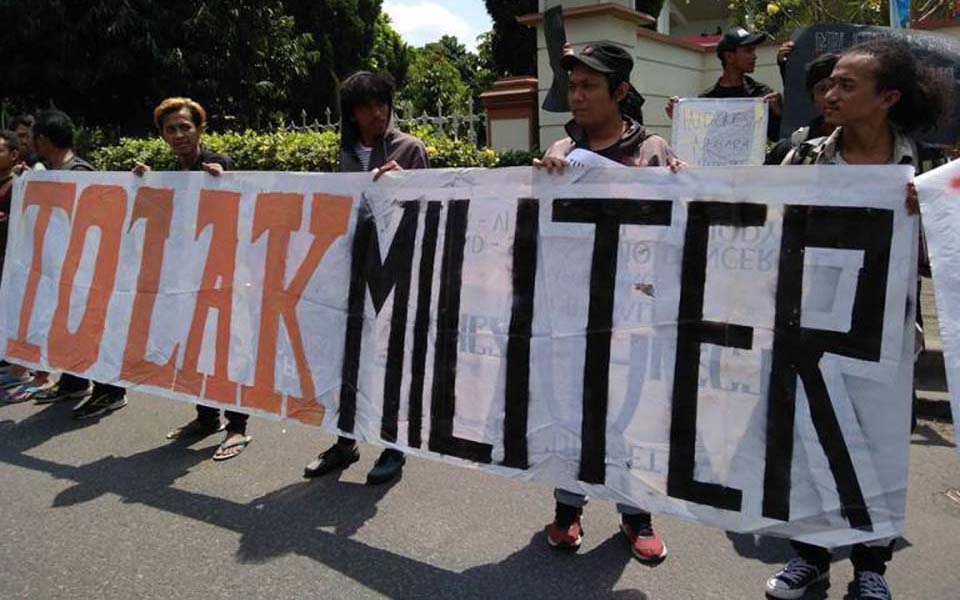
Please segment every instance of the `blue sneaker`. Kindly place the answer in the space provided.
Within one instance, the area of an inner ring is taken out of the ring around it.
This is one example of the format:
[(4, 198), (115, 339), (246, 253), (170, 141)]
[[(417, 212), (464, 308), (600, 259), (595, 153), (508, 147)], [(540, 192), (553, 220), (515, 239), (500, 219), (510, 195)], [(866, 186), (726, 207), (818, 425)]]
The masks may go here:
[(797, 600), (803, 597), (809, 587), (829, 577), (829, 569), (821, 569), (799, 557), (791, 560), (766, 583), (766, 592), (768, 596), (780, 600)]

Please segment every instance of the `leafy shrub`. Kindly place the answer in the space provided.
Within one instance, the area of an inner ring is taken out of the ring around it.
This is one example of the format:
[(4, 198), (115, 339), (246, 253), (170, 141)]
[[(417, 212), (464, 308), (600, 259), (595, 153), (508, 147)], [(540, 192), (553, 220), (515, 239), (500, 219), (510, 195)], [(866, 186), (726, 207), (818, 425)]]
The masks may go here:
[(497, 167), (527, 166), (531, 166), (534, 159), (540, 158), (542, 154), (538, 149), (527, 151), (511, 150), (500, 153), (498, 158)]
[[(339, 134), (333, 131), (319, 132), (276, 131), (263, 133), (247, 130), (242, 132), (208, 133), (203, 136), (203, 144), (211, 150), (232, 157), (236, 170), (269, 171), (332, 172), (339, 168)], [(433, 168), (486, 167), (528, 165), (538, 153), (512, 151), (500, 154), (489, 148), (479, 148), (465, 140), (451, 138), (437, 133), (430, 127), (421, 127), (411, 132), (424, 142)], [(144, 138), (126, 138), (113, 145), (107, 145), (93, 151), (89, 158), (98, 169), (114, 171), (129, 171), (138, 161), (158, 170), (176, 169), (175, 159), (165, 142), (158, 137)]]

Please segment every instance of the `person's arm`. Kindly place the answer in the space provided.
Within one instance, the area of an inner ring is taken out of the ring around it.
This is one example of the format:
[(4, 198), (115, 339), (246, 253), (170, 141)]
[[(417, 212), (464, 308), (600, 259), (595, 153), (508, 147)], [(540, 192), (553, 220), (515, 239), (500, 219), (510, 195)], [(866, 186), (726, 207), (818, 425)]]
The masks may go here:
[[(394, 171), (402, 171), (406, 169), (426, 169), (430, 168), (429, 158), (424, 145), (421, 141), (417, 140), (412, 148), (404, 148), (404, 151), (396, 155), (400, 160), (393, 159), (388, 161), (380, 167), (373, 169), (373, 181), (377, 181), (383, 174)], [(401, 160), (406, 166), (402, 165)]]
[(563, 174), (567, 164), (566, 156), (573, 146), (572, 141), (570, 139), (557, 141), (549, 147), (542, 158), (533, 160), (532, 166), (537, 169), (546, 169), (548, 173), (552, 173)]
[(777, 142), (780, 138), (780, 132), (782, 116), (782, 94), (765, 85), (761, 84), (759, 90), (765, 102), (767, 102), (769, 108), (768, 115), (768, 122), (767, 137), (770, 142)]
[(671, 172), (676, 173), (689, 166), (688, 164), (678, 158), (674, 151), (666, 141), (658, 136), (654, 136), (648, 140), (648, 143), (655, 143), (656, 147), (647, 162), (647, 166), (665, 166), (669, 168)]
[(430, 167), (429, 156), (424, 145), (422, 144), (418, 144), (413, 155), (410, 166), (407, 168), (414, 169), (429, 169)]
[(788, 40), (781, 45), (778, 51), (777, 58), (777, 62), (781, 77), (784, 84), (784, 90), (786, 87), (786, 65), (790, 55), (795, 47), (795, 42)]
[(212, 176), (220, 176), (223, 172), (228, 171), (233, 169), (233, 161), (229, 156), (223, 155), (218, 155), (215, 159), (210, 162), (202, 163), (201, 166), (204, 172), (205, 172)]

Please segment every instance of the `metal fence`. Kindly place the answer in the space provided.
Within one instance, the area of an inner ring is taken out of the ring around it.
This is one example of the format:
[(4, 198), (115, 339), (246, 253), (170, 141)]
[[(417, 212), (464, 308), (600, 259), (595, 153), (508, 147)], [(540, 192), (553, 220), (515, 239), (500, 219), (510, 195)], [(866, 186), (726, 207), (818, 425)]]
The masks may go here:
[[(442, 104), (438, 103), (436, 115), (421, 114), (417, 117), (411, 104), (405, 103), (394, 107), (398, 127), (405, 130), (418, 126), (431, 125), (436, 131), (455, 139), (464, 139), (474, 145), (486, 145), (486, 115), (482, 113), (475, 113), (471, 104), (467, 114), (455, 112), (451, 114), (444, 114)], [(333, 119), (333, 110), (328, 107), (325, 111), (323, 122), (316, 118), (310, 121), (305, 110), (301, 114), (300, 124), (294, 121), (284, 124), (283, 128), (290, 131), (339, 131), (339, 121)]]

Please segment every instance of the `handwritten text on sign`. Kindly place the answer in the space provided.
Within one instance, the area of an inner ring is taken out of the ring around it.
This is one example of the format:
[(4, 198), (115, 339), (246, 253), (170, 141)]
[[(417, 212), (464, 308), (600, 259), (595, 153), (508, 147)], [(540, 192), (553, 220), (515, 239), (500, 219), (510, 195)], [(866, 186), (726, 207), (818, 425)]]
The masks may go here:
[(541, 481), (730, 529), (793, 536), (829, 545), (897, 534), (903, 522), (913, 335), (903, 335), (912, 312), (917, 224), (901, 209), (909, 168), (785, 168), (694, 169), (675, 175), (664, 169), (570, 169), (561, 177), (524, 169), (409, 172), (372, 183), (368, 175), (227, 174), (219, 179), (200, 174), (33, 173), (17, 184), (0, 305), (0, 336), (10, 359), (132, 386), (172, 397), (306, 422), (427, 457), (452, 456), (507, 476)]
[(679, 158), (691, 165), (715, 166), (762, 165), (765, 157), (768, 110), (767, 104), (761, 98), (684, 98), (677, 104), (674, 112), (672, 146)]

